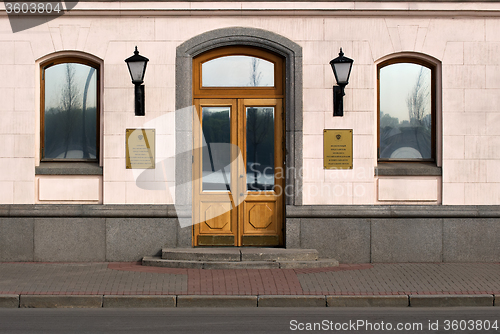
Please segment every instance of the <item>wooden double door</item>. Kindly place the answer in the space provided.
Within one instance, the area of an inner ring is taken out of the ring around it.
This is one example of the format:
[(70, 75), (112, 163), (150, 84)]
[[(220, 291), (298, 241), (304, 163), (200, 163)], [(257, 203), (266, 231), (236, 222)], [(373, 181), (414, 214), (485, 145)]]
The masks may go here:
[(284, 186), (285, 181), (284, 160), (284, 114), (282, 98), (252, 98), (240, 98), (194, 99), (197, 115), (195, 116), (193, 162), (193, 217), (195, 224), (193, 228), (193, 246), (283, 246)]

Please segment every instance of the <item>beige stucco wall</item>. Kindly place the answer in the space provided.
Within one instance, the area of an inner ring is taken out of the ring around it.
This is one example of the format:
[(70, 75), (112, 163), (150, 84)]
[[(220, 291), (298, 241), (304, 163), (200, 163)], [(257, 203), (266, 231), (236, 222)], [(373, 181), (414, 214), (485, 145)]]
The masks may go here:
[[(260, 28), (285, 36), (303, 47), (303, 204), (359, 204), (410, 203), (470, 205), (481, 204), (500, 204), (500, 93), (500, 4), (476, 4), (390, 3), (308, 3), (258, 3), (93, 3), (81, 3), (69, 14), (37, 27), (13, 34), (4, 11), (0, 13), (0, 47), (3, 52), (0, 62), (0, 116), (0, 204), (38, 203), (40, 199), (39, 180), (35, 176), (35, 166), (39, 164), (39, 61), (56, 52), (84, 52), (102, 60), (103, 69), (101, 162), (104, 170), (101, 187), (89, 186), (94, 193), (98, 189), (98, 203), (110, 204), (173, 203), (173, 189), (148, 190), (137, 187), (133, 170), (125, 170), (125, 129), (142, 127), (175, 109), (175, 48), (187, 39), (213, 29), (237, 26)], [(443, 166), (443, 177), (375, 177), (377, 137), (376, 112), (376, 63), (400, 51), (421, 53), (440, 62), (442, 75), (438, 79), (438, 164)], [(322, 129), (353, 129), (354, 170), (323, 170)], [(337, 56), (340, 46), (355, 61), (344, 101), (344, 117), (333, 117), (332, 88), (335, 81), (328, 61)], [(135, 45), (150, 60), (145, 77), (146, 93), (146, 117), (134, 117), (133, 88), (124, 59), (130, 56)], [(175, 147), (175, 129), (170, 125), (162, 127), (156, 138), (158, 158), (171, 156)], [(164, 174), (160, 167), (147, 175), (148, 182), (162, 183)], [(59, 178), (51, 192), (64, 195), (64, 190), (56, 187), (66, 184)], [(88, 198), (88, 186), (84, 192), (74, 200)], [(151, 7), (160, 8), (155, 12), (140, 11)], [(128, 13), (124, 8), (138, 9)], [(216, 8), (228, 9), (219, 13)], [(75, 184), (82, 181), (79, 175)]]

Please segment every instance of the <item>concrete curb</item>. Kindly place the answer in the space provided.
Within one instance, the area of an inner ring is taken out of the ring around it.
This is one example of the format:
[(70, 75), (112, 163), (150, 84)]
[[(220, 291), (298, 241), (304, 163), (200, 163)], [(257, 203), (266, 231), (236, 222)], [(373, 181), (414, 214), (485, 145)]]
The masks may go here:
[(0, 295), (0, 308), (19, 308), (19, 302), (20, 296), (18, 295)]
[(176, 307), (176, 295), (157, 295), (159, 296), (143, 295), (118, 296), (110, 295), (103, 295), (103, 307), (106, 308), (157, 308), (172, 307)]
[(325, 296), (320, 296), (312, 295), (308, 296), (298, 295), (262, 295), (258, 297), (258, 307), (326, 307), (326, 301)]
[(103, 295), (20, 295), (20, 300), (19, 307), (22, 308), (101, 308), (103, 305)]
[(367, 295), (363, 296), (357, 295), (274, 295), (23, 295), (8, 294), (0, 296), (0, 308), (141, 308), (194, 307), (336, 307), (445, 307), (460, 306), (464, 307), (479, 306), (500, 306), (499, 302), (495, 302), (495, 295), (488, 294), (478, 295)]
[(486, 295), (410, 295), (409, 298), (411, 307), (455, 307), (486, 306), (494, 306), (494, 295), (484, 294)]
[(328, 307), (409, 307), (409, 295), (384, 295), (382, 296), (327, 296), (326, 298)]
[(177, 307), (257, 307), (258, 296), (241, 296), (227, 295), (223, 296), (219, 295), (178, 295), (177, 298)]

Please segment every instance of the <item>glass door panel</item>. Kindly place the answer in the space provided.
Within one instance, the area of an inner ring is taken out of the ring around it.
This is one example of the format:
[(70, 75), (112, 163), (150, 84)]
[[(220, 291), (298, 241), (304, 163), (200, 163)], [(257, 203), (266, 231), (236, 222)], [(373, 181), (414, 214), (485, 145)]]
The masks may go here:
[(231, 134), (230, 128), (231, 116), (230, 118), (231, 108), (227, 106), (222, 107), (202, 107), (202, 132), (206, 145), (203, 145), (202, 156), (202, 191), (230, 191), (231, 172), (230, 168), (231, 158)]
[(274, 190), (274, 141), (275, 137), (274, 128), (274, 123), (275, 107), (246, 107), (246, 157), (247, 191), (261, 191)]

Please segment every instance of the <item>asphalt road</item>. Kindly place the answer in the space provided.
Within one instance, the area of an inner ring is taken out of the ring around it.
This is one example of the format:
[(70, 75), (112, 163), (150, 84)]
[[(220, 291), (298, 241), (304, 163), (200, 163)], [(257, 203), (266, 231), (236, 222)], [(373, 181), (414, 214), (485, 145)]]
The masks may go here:
[[(122, 334), (137, 333), (187, 334), (192, 333), (222, 334), (227, 333), (367, 333), (500, 333), (500, 307), (474, 308), (242, 308), (228, 309), (224, 308), (210, 309), (205, 308), (147, 309), (0, 309), (0, 334), (14, 333), (19, 334), (45, 333), (49, 334), (118, 333)], [(307, 330), (308, 326), (314, 327), (317, 322), (316, 330)], [(400, 330), (396, 327), (400, 324), (404, 327)], [(487, 325), (490, 329), (484, 330)]]

